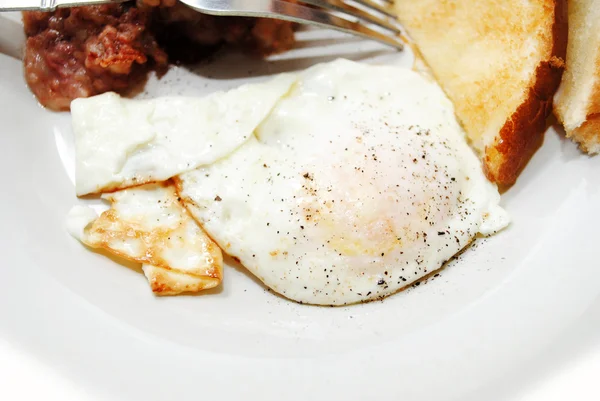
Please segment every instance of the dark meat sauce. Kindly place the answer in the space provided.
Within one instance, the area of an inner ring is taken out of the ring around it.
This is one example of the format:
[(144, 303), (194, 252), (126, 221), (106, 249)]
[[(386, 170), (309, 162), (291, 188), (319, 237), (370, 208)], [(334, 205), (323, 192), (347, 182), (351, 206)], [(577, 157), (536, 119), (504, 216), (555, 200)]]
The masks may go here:
[(23, 18), (27, 39), (24, 60), (26, 82), (42, 105), (54, 110), (68, 110), (72, 99), (91, 96), (110, 91), (124, 93), (145, 80), (149, 71), (154, 70), (160, 75), (166, 71), (169, 61), (196, 62), (210, 54), (223, 45), (237, 46), (260, 56), (288, 50), (295, 43), (292, 23), (275, 20), (208, 16), (194, 11), (175, 0), (138, 0), (137, 4), (123, 3), (60, 9), (53, 12), (23, 12)]

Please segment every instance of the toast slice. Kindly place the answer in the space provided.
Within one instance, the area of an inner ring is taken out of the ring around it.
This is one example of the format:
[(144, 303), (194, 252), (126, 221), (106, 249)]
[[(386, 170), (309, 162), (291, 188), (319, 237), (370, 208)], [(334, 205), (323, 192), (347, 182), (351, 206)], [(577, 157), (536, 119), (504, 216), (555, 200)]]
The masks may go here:
[(555, 98), (554, 111), (565, 128), (567, 136), (578, 142), (583, 150), (591, 154), (600, 153), (600, 0), (570, 0), (568, 13), (569, 25), (569, 37), (567, 50), (566, 67), (561, 84)]
[(540, 144), (546, 127), (546, 118), (552, 110), (552, 100), (561, 78), (566, 50), (567, 38), (566, 0), (395, 0), (395, 7), (399, 18), (435, 77), (454, 104), (456, 113), (472, 144), (482, 157), (484, 169), (489, 179), (501, 185), (513, 184), (519, 173)]

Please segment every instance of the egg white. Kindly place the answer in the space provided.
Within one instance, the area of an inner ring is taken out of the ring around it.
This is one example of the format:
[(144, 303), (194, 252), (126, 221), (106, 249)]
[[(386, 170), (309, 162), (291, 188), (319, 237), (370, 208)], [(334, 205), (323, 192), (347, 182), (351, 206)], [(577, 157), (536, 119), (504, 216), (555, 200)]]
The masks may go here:
[(465, 136), (455, 119), (452, 106), (438, 86), (410, 70), (379, 66), (371, 66), (341, 60), (312, 68), (299, 75), (291, 91), (281, 98), (250, 139), (227, 157), (176, 178), (179, 193), (192, 214), (224, 251), (238, 258), (242, 264), (273, 290), (295, 301), (324, 305), (340, 305), (375, 299), (395, 292), (439, 268), (480, 233), (490, 235), (508, 224), (508, 217), (500, 206), (497, 188), (486, 180), (477, 157), (466, 143)]
[(72, 102), (71, 110), (76, 149), (76, 187), (77, 195), (106, 192), (151, 182), (164, 181), (180, 173), (192, 170), (203, 164), (209, 164), (228, 154), (252, 136), (254, 129), (268, 114), (280, 97), (288, 91), (295, 79), (292, 74), (282, 74), (265, 83), (245, 85), (227, 92), (217, 92), (203, 98), (175, 97), (166, 97), (148, 100), (135, 100), (123, 98), (114, 93), (106, 93), (95, 97), (78, 99)]

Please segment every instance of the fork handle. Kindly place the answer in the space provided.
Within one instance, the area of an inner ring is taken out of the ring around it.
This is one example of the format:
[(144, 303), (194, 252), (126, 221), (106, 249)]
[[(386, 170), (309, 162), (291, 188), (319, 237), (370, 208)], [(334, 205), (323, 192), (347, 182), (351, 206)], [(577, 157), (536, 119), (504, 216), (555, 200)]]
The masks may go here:
[(52, 11), (60, 7), (71, 7), (102, 4), (123, 2), (128, 0), (0, 0), (0, 12), (13, 11), (26, 11), (30, 10), (47, 11)]

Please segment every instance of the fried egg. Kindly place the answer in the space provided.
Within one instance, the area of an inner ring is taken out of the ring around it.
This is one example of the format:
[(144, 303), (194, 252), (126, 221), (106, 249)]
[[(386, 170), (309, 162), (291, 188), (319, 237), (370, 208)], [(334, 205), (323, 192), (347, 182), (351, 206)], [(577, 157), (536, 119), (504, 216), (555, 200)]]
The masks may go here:
[(185, 292), (196, 292), (218, 286), (221, 282), (223, 274), (221, 250), (198, 225), (181, 204), (173, 186), (169, 182), (160, 184), (150, 184), (103, 195), (103, 198), (111, 202), (111, 207), (99, 216), (89, 207), (77, 206), (72, 209), (67, 218), (67, 229), (76, 238), (89, 247), (103, 249), (121, 258), (142, 263), (142, 269), (150, 284), (152, 291), (158, 295), (173, 295)]
[(115, 190), (151, 182), (163, 181), (182, 172), (189, 171), (203, 164), (209, 164), (228, 154), (252, 136), (254, 129), (267, 115), (281, 96), (287, 92), (295, 79), (294, 75), (282, 74), (265, 83), (245, 85), (227, 92), (218, 92), (203, 98), (169, 97), (147, 100), (134, 100), (122, 98), (114, 93), (107, 93), (90, 98), (74, 100), (71, 105), (72, 123), (75, 140), (76, 156), (76, 191), (78, 196)]
[(343, 60), (316, 66), (298, 75), (291, 89), (280, 98), (249, 139), (227, 156), (180, 175), (175, 179), (178, 192), (189, 211), (225, 252), (233, 256), (270, 288), (288, 298), (299, 302), (322, 305), (341, 305), (376, 299), (392, 294), (436, 270), (479, 235), (491, 235), (509, 223), (508, 214), (499, 206), (500, 198), (497, 188), (486, 180), (477, 157), (466, 142), (465, 135), (455, 118), (452, 105), (437, 85), (411, 70), (382, 66), (369, 66)]

